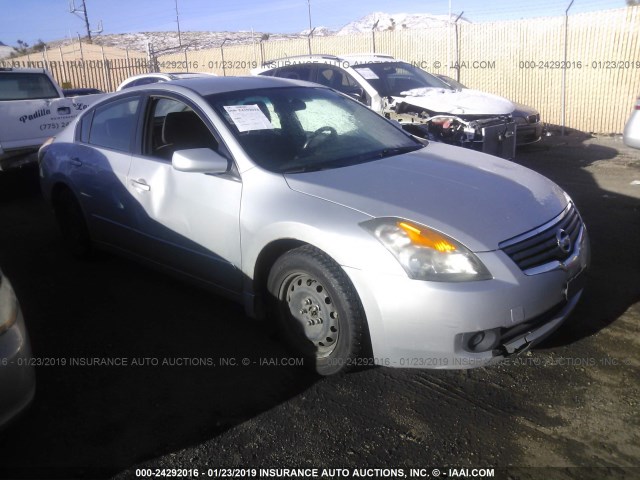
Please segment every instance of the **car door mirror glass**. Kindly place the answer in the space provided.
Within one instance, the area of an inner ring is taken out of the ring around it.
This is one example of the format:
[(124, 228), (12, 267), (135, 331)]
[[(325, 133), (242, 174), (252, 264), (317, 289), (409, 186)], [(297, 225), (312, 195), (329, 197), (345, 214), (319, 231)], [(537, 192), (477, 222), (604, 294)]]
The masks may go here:
[(362, 103), (366, 103), (364, 101), (364, 90), (361, 88), (353, 88), (345, 90), (345, 93), (352, 98)]
[(229, 169), (229, 161), (216, 152), (208, 148), (196, 148), (192, 149), (179, 150), (173, 153), (172, 160), (172, 165), (175, 170), (186, 172), (221, 174), (226, 173)]

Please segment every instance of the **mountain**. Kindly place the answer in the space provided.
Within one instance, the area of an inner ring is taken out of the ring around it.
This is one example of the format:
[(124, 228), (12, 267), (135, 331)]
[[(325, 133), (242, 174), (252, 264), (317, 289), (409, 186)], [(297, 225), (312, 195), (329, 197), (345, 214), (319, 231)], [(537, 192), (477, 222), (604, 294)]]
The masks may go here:
[[(128, 33), (122, 34), (97, 35), (92, 38), (94, 44), (146, 52), (149, 44), (157, 54), (171, 53), (179, 50), (178, 46), (181, 42), (183, 50), (186, 46), (191, 50), (218, 48), (225, 42), (225, 46), (257, 42), (266, 37), (271, 41), (283, 39), (306, 38), (310, 30), (306, 29), (299, 33), (286, 34), (244, 31), (236, 32), (208, 32), (186, 31), (182, 32), (179, 41), (177, 31)], [(313, 35), (318, 36), (343, 35), (362, 33), (369, 33), (377, 20), (377, 31), (392, 29), (423, 29), (443, 26), (447, 24), (448, 15), (414, 14), (399, 13), (393, 14), (375, 12), (348, 24), (336, 32), (324, 26), (319, 26), (315, 28)], [(55, 48), (59, 46), (77, 42), (76, 38), (47, 43), (47, 48)], [(466, 19), (461, 18), (458, 22), (470, 23)]]
[[(314, 36), (326, 36), (333, 35), (336, 33), (335, 32), (324, 26), (319, 26), (314, 28), (313, 33)], [(308, 36), (310, 30), (309, 29), (305, 29), (299, 33), (299, 35), (304, 36)]]
[[(401, 13), (391, 14), (380, 12), (375, 12), (364, 17), (359, 20), (350, 23), (341, 28), (336, 35), (349, 35), (359, 33), (370, 33), (376, 21), (378, 21), (375, 31), (381, 31), (393, 29), (425, 29), (446, 26), (449, 19), (449, 15), (411, 14)], [(462, 16), (457, 23), (471, 23)], [(452, 15), (451, 21), (455, 21), (456, 16)]]
[[(182, 31), (179, 42), (177, 31), (166, 31), (162, 32), (148, 32), (117, 34), (97, 35), (93, 36), (93, 44), (146, 52), (150, 44), (156, 53), (170, 53), (179, 49), (180, 42), (183, 50), (186, 46), (190, 50), (196, 50), (218, 48), (225, 42), (225, 46), (258, 42), (264, 35), (268, 35), (269, 40), (274, 40), (296, 38), (301, 38), (301, 34), (269, 34), (262, 32), (241, 31), (237, 32)], [(47, 43), (48, 48), (54, 48), (61, 45), (76, 43), (77, 38)]]

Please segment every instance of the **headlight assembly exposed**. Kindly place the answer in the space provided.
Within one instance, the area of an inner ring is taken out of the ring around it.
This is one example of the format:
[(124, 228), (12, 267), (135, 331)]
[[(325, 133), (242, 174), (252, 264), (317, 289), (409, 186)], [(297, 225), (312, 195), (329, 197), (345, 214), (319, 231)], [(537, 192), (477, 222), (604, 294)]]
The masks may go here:
[(0, 335), (1, 335), (10, 328), (16, 322), (18, 306), (16, 298), (10, 283), (7, 278), (0, 273)]
[(375, 236), (398, 260), (411, 279), (446, 282), (456, 282), (486, 280), (492, 278), (491, 274), (477, 257), (462, 244), (439, 232), (424, 226), (405, 220), (391, 217), (370, 220), (359, 224), (365, 229)]

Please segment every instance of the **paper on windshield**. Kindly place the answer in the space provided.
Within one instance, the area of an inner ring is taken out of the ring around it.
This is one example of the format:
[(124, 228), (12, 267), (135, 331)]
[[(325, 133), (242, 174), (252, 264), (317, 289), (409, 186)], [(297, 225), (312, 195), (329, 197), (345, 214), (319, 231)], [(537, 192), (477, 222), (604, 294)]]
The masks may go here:
[(355, 69), (363, 78), (368, 79), (379, 79), (379, 78), (370, 68), (366, 67), (362, 67), (360, 68), (355, 68)]
[(274, 127), (269, 120), (256, 104), (251, 105), (223, 106), (240, 132), (259, 130), (274, 129)]

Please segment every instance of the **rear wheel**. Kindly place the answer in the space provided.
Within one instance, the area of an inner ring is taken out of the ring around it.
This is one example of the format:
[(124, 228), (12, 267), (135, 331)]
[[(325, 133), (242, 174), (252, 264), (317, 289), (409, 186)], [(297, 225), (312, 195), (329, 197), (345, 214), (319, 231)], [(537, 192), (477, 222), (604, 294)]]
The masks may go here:
[(88, 258), (92, 252), (92, 245), (90, 236), (81, 207), (73, 194), (70, 190), (64, 189), (59, 195), (54, 208), (59, 227), (66, 247), (72, 255), (78, 258)]
[(364, 313), (357, 294), (349, 279), (338, 264), (318, 249), (307, 245), (287, 252), (276, 261), (269, 274), (268, 283), (269, 296), (271, 301), (271, 313), (275, 318), (285, 339), (295, 352), (303, 356), (306, 363), (320, 375), (331, 375), (355, 366), (356, 360), (368, 343), (368, 333)]

